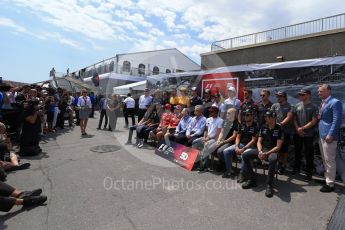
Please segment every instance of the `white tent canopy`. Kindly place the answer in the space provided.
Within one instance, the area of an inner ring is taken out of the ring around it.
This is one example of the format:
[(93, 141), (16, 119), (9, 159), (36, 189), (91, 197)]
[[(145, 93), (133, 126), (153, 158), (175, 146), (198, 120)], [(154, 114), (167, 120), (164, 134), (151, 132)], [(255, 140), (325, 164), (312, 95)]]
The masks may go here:
[(142, 81), (129, 84), (115, 87), (113, 89), (114, 93), (122, 95), (125, 95), (129, 93), (130, 92), (130, 88), (135, 91), (144, 91), (146, 87), (146, 80), (144, 81)]

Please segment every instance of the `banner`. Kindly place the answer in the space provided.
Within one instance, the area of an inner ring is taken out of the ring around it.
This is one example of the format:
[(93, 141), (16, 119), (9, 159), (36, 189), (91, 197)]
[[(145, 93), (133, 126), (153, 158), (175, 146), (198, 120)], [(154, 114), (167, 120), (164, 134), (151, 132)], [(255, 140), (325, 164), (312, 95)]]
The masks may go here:
[(166, 159), (175, 163), (189, 171), (191, 171), (196, 160), (198, 155), (199, 150), (195, 149), (176, 143), (172, 142), (174, 147), (170, 147), (163, 143), (160, 144), (158, 148), (156, 148), (155, 153), (160, 156)]

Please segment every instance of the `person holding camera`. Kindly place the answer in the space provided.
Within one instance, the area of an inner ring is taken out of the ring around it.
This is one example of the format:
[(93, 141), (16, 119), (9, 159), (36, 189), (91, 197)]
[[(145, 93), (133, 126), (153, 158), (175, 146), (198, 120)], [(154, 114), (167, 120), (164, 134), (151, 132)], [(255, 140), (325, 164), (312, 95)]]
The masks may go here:
[(34, 100), (23, 101), (23, 106), (24, 110), (23, 115), (23, 122), (22, 131), (20, 139), (20, 155), (36, 155), (42, 151), (39, 145), (41, 129), (41, 120), (44, 115), (43, 109), (38, 105), (40, 101)]
[(87, 96), (87, 92), (86, 90), (82, 90), (82, 96), (81, 96), (78, 98), (77, 107), (79, 111), (79, 115), (81, 132), (82, 136), (87, 135), (86, 130), (85, 132), (88, 121), (89, 115), (91, 111), (92, 106), (91, 101), (89, 96)]

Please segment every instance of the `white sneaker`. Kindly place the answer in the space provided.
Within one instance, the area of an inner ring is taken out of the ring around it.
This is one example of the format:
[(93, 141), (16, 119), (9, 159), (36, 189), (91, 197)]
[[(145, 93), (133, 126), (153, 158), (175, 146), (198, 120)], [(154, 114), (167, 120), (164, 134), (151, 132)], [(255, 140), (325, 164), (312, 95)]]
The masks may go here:
[(138, 148), (142, 148), (144, 146), (144, 142), (143, 144), (142, 140), (138, 146)]

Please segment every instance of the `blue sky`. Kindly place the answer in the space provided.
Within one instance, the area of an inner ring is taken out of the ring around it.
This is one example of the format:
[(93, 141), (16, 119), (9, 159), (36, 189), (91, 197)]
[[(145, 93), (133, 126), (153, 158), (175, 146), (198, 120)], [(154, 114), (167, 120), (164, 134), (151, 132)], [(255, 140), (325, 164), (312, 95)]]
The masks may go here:
[(178, 48), (196, 62), (200, 64), (200, 53), (210, 51), (210, 46), (213, 41), (237, 36), (342, 13), (345, 13), (343, 1), (337, 0), (322, 1), (318, 0), (293, 0), (287, 1), (265, 0), (258, 1), (248, 0), (237, 1), (231, 0), (132, 0), (0, 0), (0, 32), (1, 38), (0, 47), (1, 53), (0, 74), (4, 79), (31, 83), (48, 79), (50, 69), (54, 66), (57, 72), (64, 72), (69, 68), (71, 72), (92, 64), (120, 53), (143, 51), (167, 48)]

